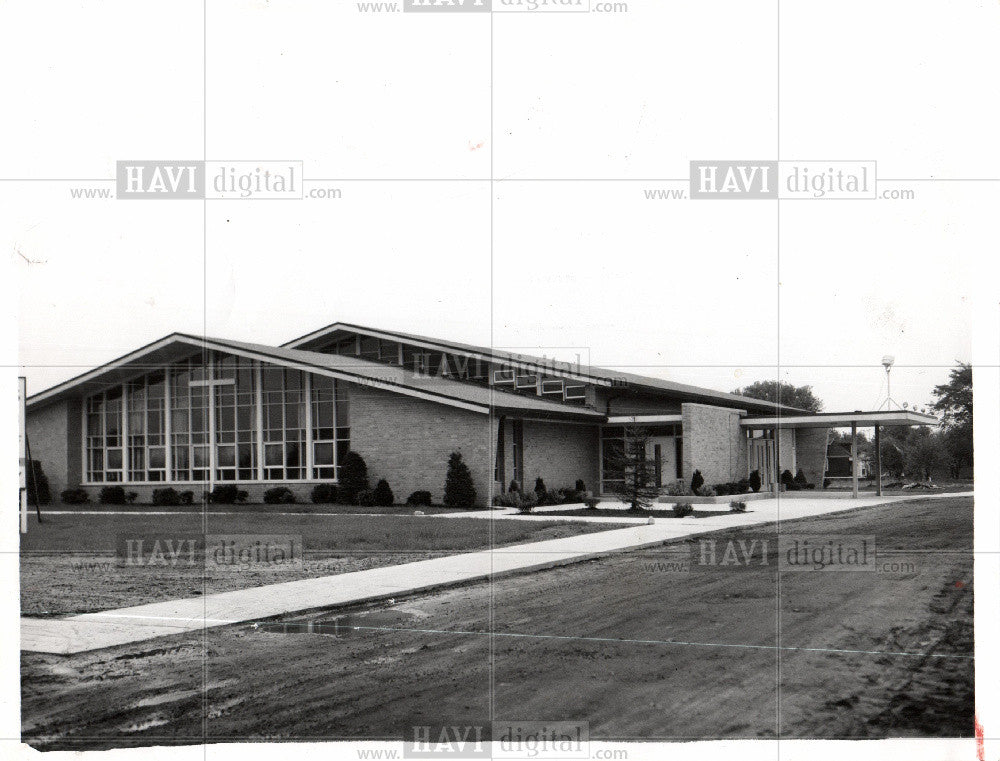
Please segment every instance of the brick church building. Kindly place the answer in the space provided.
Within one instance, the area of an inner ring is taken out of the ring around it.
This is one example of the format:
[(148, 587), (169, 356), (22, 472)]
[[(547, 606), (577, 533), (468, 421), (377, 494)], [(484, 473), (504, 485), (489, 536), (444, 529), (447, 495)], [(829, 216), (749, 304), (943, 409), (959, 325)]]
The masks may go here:
[(934, 424), (937, 420), (910, 412), (812, 413), (751, 398), (658, 379), (392, 331), (336, 323), (277, 347), (176, 333), (28, 398), (26, 428), (33, 458), (41, 463), (55, 494), (72, 486), (96, 493), (107, 484), (123, 485), (147, 503), (154, 487), (204, 488), (234, 482), (257, 502), (266, 488), (285, 484), (303, 501), (317, 483), (337, 481), (339, 465), (349, 448), (364, 456), (372, 480), (386, 478), (399, 499), (416, 490), (429, 490), (435, 502), (441, 501), (449, 454), (458, 450), (470, 468), (481, 505), (515, 480), (530, 489), (539, 476), (550, 487), (572, 486), (579, 478), (596, 494), (611, 494), (622, 477), (613, 455), (622, 448), (626, 426), (640, 426), (648, 432), (647, 453), (658, 486), (690, 478), (697, 468), (708, 485), (739, 480), (758, 469), (766, 490), (772, 488), (783, 470), (802, 471), (810, 483), (823, 484), (828, 429), (836, 426)]

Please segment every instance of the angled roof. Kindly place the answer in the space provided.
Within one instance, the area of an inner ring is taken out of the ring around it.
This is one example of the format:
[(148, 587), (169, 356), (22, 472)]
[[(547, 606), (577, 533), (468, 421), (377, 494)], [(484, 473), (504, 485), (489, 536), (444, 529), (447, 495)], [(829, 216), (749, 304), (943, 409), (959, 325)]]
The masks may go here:
[[(562, 374), (610, 387), (624, 385), (631, 388), (669, 394), (690, 401), (737, 406), (756, 413), (780, 411), (784, 413), (813, 414), (808, 411), (789, 406), (701, 387), (609, 369), (592, 366), (573, 366)], [(337, 322), (285, 343), (282, 347), (292, 348), (305, 347), (340, 331), (396, 340), (432, 348), (442, 349), (478, 357), (523, 364), (534, 364), (542, 368), (551, 368), (552, 360), (523, 354), (402, 332), (378, 329), (349, 323)]]
[(604, 415), (591, 409), (560, 404), (541, 398), (505, 392), (490, 388), (434, 376), (429, 377), (417, 376), (400, 368), (369, 362), (360, 358), (178, 333), (174, 333), (62, 383), (28, 397), (26, 406), (31, 409), (71, 396), (97, 391), (109, 385), (120, 384), (140, 373), (154, 369), (204, 350), (217, 350), (311, 372), (482, 413), (495, 412), (552, 418), (603, 421)]

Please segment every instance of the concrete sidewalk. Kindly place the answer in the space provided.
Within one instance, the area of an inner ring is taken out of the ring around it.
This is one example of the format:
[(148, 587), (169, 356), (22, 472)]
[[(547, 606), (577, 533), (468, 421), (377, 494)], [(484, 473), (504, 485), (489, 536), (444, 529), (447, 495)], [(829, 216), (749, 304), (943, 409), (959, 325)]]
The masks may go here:
[[(66, 619), (21, 619), (21, 650), (32, 652), (70, 654), (214, 627), (259, 620), (306, 611), (383, 600), (442, 587), (575, 562), (612, 553), (659, 545), (666, 541), (717, 530), (789, 520), (906, 500), (925, 499), (930, 495), (849, 500), (797, 499), (760, 500), (749, 504), (747, 513), (723, 513), (705, 518), (664, 519), (620, 529), (468, 553), (361, 571), (74, 616)], [(552, 520), (543, 516), (506, 515), (499, 511), (482, 512), (483, 519)], [(972, 496), (966, 493), (932, 496), (936, 497)]]

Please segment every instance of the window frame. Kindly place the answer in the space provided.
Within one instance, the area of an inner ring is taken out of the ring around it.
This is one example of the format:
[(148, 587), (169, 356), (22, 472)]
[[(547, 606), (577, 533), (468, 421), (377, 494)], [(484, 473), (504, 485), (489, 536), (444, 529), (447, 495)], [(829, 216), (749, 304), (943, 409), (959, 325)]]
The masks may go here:
[[(207, 484), (337, 483), (342, 456), (350, 447), (349, 393), (345, 382), (314, 372), (213, 350), (206, 354), (198, 353), (131, 377), (81, 398), (81, 436), (82, 484), (89, 487), (109, 484), (167, 486)], [(268, 479), (264, 445), (279, 441), (267, 441), (263, 405), (263, 372), (266, 368), (282, 371), (282, 472)], [(333, 385), (333, 438), (314, 441), (312, 379), (322, 378)], [(238, 379), (226, 384), (221, 361), (227, 358), (235, 359), (234, 379), (241, 370), (249, 370), (252, 386), (251, 423), (247, 432), (240, 426), (241, 394)], [(287, 428), (288, 371), (301, 373), (302, 387), (291, 391), (298, 394), (298, 427)], [(333, 476), (318, 476), (314, 465), (315, 443), (330, 444), (333, 450)], [(164, 443), (150, 443), (151, 385), (163, 383), (162, 407), (153, 414), (162, 414), (158, 433), (151, 435)], [(129, 433), (129, 415), (141, 412), (130, 400), (129, 389), (143, 388), (141, 407), (143, 418), (142, 433)], [(224, 386), (232, 386), (233, 430), (218, 430), (225, 395)], [(108, 398), (118, 405), (118, 446), (108, 446)], [(302, 436), (293, 441), (299, 448), (299, 465), (288, 466), (287, 435), (301, 431)], [(251, 445), (251, 467), (240, 468), (240, 444)], [(220, 448), (234, 447), (234, 465), (221, 465)], [(151, 468), (150, 450), (164, 449), (163, 467)], [(108, 469), (109, 450), (121, 450), (121, 468)], [(90, 415), (98, 414), (99, 431), (91, 436)], [(204, 457), (204, 464), (196, 467), (196, 457)], [(142, 468), (133, 467), (141, 455)], [(197, 431), (193, 430), (198, 419), (203, 420)], [(241, 441), (241, 433), (248, 433), (247, 441)], [(151, 481), (152, 472), (163, 475)], [(250, 469), (253, 478), (242, 477)], [(287, 477), (288, 471), (302, 475)], [(236, 478), (222, 477), (231, 472)], [(99, 459), (100, 467), (92, 467)]]

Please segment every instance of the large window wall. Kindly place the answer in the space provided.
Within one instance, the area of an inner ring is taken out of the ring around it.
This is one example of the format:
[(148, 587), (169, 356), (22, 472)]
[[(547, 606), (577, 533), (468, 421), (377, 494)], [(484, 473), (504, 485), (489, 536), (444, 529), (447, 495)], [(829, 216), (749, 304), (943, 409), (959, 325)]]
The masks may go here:
[(198, 355), (144, 375), (84, 400), (84, 450), (86, 481), (90, 483), (225, 482), (336, 480), (338, 467), (350, 445), (349, 411), (345, 388), (332, 378), (262, 363), (242, 357), (213, 352)]

